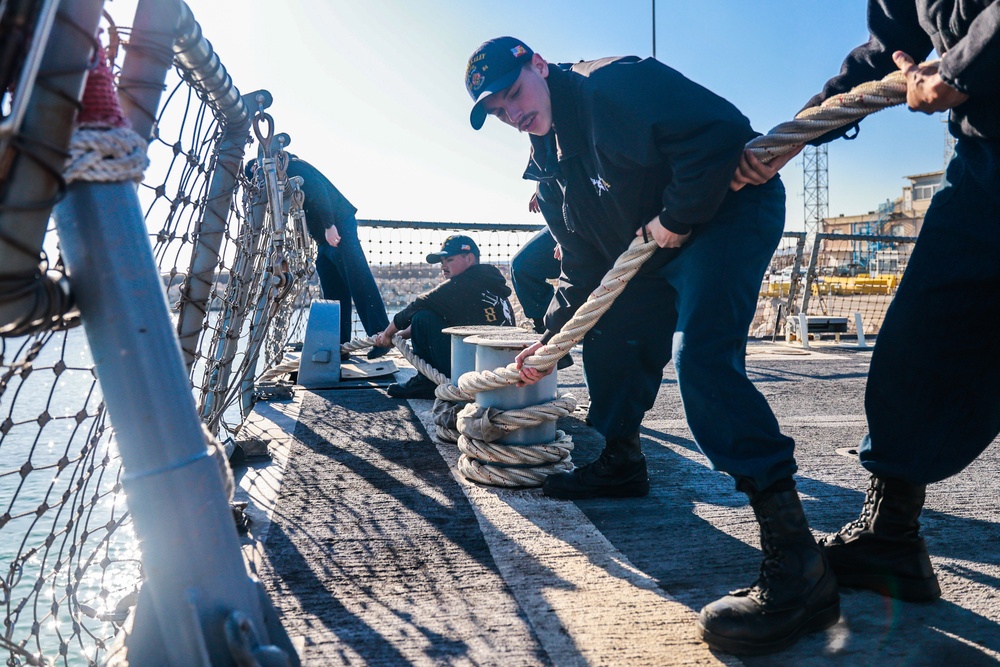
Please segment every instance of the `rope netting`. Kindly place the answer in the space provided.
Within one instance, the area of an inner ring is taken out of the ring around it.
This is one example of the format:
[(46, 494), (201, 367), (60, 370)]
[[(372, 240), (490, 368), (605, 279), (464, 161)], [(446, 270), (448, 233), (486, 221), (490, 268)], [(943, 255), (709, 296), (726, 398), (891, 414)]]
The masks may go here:
[[(4, 618), (0, 649), (9, 653), (7, 664), (99, 665), (133, 607), (142, 577), (142, 565), (121, 481), (123, 470), (84, 331), (67, 323), (53, 330), (0, 338), (0, 454), (7, 463), (0, 467), (0, 600)], [(169, 76), (167, 93), (157, 116), (149, 151), (150, 165), (138, 190), (167, 297), (178, 318), (185, 307), (200, 310), (204, 320), (197, 332), (190, 374), (207, 429), (206, 442), (213, 449), (218, 436), (237, 435), (252, 397), (254, 377), (282, 355), (290, 340), (302, 338), (305, 324), (304, 307), (318, 291), (311, 277), (312, 249), (287, 221), (302, 203), (288, 183), (288, 207), (277, 216), (253, 214), (259, 192), (237, 165), (234, 187), (225, 194), (225, 230), (214, 270), (192, 273), (194, 246), (205, 231), (202, 224), (212, 203), (209, 185), (220, 164), (220, 145), (225, 129), (189, 73), (177, 69)], [(113, 124), (120, 121), (121, 109), (109, 103), (104, 91), (97, 94), (96, 110), (75, 133), (63, 179), (114, 182), (141, 179), (146, 162), (145, 142)], [(207, 302), (191, 303), (183, 287), (200, 280), (209, 286)], [(121, 72), (118, 58), (103, 68), (99, 58), (93, 79), (108, 83)], [(58, 233), (51, 223), (46, 233), (46, 254), (58, 257)], [(129, 28), (110, 28), (125, 48), (119, 58), (131, 49)]]
[[(122, 489), (122, 468), (84, 332), (67, 321), (53, 329), (0, 338), (0, 536), (0, 607), (4, 616), (0, 650), (9, 652), (8, 664), (98, 665), (128, 616), (142, 578), (142, 565)], [(196, 77), (179, 69), (172, 73), (157, 118), (139, 195), (167, 299), (176, 315), (180, 342), (189, 355), (190, 378), (203, 421), (218, 440), (237, 439), (254, 398), (254, 384), (287, 368), (287, 354), (304, 335), (309, 303), (320, 295), (312, 264), (314, 249), (301, 220), (301, 191), (283, 172), (280, 146), (264, 155), (274, 159), (281, 205), (262, 197), (261, 179), (244, 173), (242, 162), (221, 148), (227, 129), (207, 103)], [(454, 232), (474, 235), (487, 261), (509, 276), (510, 259), (535, 230), (518, 226), (361, 221), (359, 233), (390, 316), (441, 279), (438, 268), (427, 265), (423, 257)], [(602, 286), (565, 328), (528, 361), (542, 371), (552, 366), (579, 341), (607, 308), (654, 246), (638, 243), (619, 261)], [(105, 132), (96, 137), (81, 132), (72, 164), (92, 180), (130, 180), (142, 170), (134, 141)], [(488, 439), (469, 436), (461, 472), (489, 483), (504, 484), (483, 462), (495, 461), (510, 469), (514, 486), (531, 486), (539, 480), (522, 476), (521, 461)], [(440, 377), (441, 400), (472, 402), (477, 393), (515, 384), (518, 373), (511, 367), (461, 376), (456, 389)], [(572, 402), (562, 397), (545, 406), (490, 415), (489, 427), (501, 433), (570, 414)], [(561, 434), (554, 443), (534, 449), (531, 462), (545, 475), (566, 460), (571, 446)], [(128, 28), (112, 31), (126, 49), (111, 55), (110, 72), (120, 73), (119, 57), (132, 47)], [(222, 217), (216, 244), (207, 245), (205, 219)], [(235, 185), (218, 195), (210, 186), (219, 173), (226, 170)], [(58, 258), (56, 230), (48, 229), (45, 253)], [(355, 317), (355, 333), (365, 339)], [(520, 322), (523, 313), (512, 298)]]

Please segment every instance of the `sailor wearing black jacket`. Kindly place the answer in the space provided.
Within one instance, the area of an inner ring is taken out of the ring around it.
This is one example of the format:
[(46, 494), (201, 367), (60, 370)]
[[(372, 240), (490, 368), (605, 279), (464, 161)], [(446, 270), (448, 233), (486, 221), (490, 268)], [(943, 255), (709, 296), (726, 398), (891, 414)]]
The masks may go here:
[[(367, 335), (372, 335), (384, 329), (388, 323), (386, 309), (358, 236), (356, 215), (357, 209), (319, 170), (305, 160), (290, 154), (286, 172), (289, 177), (298, 176), (303, 178), (304, 210), (309, 233), (317, 245), (316, 269), (319, 277), (324, 299), (340, 302), (340, 340), (346, 342), (352, 339), (352, 300), (357, 310), (358, 317)], [(371, 359), (384, 355), (391, 347), (372, 347), (366, 355)]]
[[(563, 325), (637, 235), (653, 238), (660, 247), (584, 339), (584, 368), (591, 397), (590, 420), (607, 441), (599, 460), (572, 471), (548, 477), (542, 491), (558, 498), (644, 496), (650, 488), (638, 433), (643, 414), (653, 405), (665, 364), (673, 358), (686, 417), (698, 445), (715, 467), (735, 477), (739, 488), (762, 500), (754, 505), (764, 535), (781, 535), (768, 543), (788, 558), (767, 554), (788, 566), (765, 568), (768, 574), (752, 588), (757, 607), (740, 615), (752, 629), (744, 633), (746, 646), (755, 651), (776, 650), (793, 642), (800, 634), (833, 625), (840, 615), (836, 584), (806, 524), (792, 478), (796, 469), (792, 439), (782, 434), (769, 405), (745, 375), (745, 347), (761, 281), (784, 227), (784, 190), (778, 179), (732, 192), (729, 187), (747, 141), (756, 134), (735, 106), (656, 60), (627, 57), (552, 66), (517, 39), (504, 37), (485, 42), (468, 61), (465, 84), (475, 103), (470, 120), (477, 130), (489, 114), (531, 136), (537, 170), (558, 183), (563, 193), (563, 216), (550, 229), (562, 248), (562, 282), (545, 317), (550, 336)], [(521, 367), (521, 379), (528, 384), (541, 376), (535, 369)], [(554, 129), (555, 160), (542, 139)], [(519, 363), (538, 347), (531, 347), (517, 359)]]
[[(389, 326), (374, 338), (375, 345), (391, 345), (392, 338), (398, 333), (405, 339), (410, 339), (415, 354), (446, 376), (451, 372), (451, 339), (441, 331), (450, 326), (485, 325), (514, 326), (515, 320), (509, 298), (511, 292), (504, 277), (495, 266), (479, 263), (480, 249), (470, 237), (461, 235), (452, 235), (445, 240), (440, 251), (427, 255), (427, 261), (432, 264), (439, 263), (447, 280), (431, 290), (418, 296), (407, 306), (396, 314)], [(419, 373), (405, 383), (390, 385), (387, 389), (390, 396), (401, 398), (434, 398), (435, 384)]]
[[(957, 474), (978, 457), (1000, 432), (1000, 348), (992, 341), (984, 342), (981, 335), (1000, 326), (1000, 22), (1000, 3), (996, 0), (871, 0), (868, 4), (869, 41), (849, 53), (838, 76), (831, 79), (807, 107), (898, 69), (906, 74), (908, 107), (923, 112), (950, 111), (949, 131), (958, 139), (941, 188), (933, 197), (903, 277), (880, 330), (870, 365), (865, 401), (869, 432), (859, 447), (860, 462), (871, 474), (861, 517), (821, 542), (842, 585), (863, 587), (906, 600), (929, 601), (939, 598), (940, 588), (918, 525), (927, 485)], [(794, 156), (794, 151), (769, 168), (745, 159), (737, 182), (760, 183)], [(917, 65), (933, 48), (941, 57), (940, 64)], [(841, 131), (819, 138), (818, 144), (844, 135)]]

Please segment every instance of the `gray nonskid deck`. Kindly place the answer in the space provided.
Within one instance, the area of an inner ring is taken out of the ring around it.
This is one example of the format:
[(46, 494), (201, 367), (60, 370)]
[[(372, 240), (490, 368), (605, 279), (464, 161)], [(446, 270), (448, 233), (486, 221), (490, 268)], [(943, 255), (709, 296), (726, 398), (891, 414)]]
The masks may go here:
[[(997, 664), (1000, 660), (1000, 567), (996, 446), (960, 475), (931, 487), (922, 523), (945, 596), (933, 605), (904, 604), (861, 591), (842, 590), (842, 621), (826, 632), (807, 637), (786, 652), (740, 660), (710, 651), (695, 638), (693, 621), (702, 604), (754, 580), (760, 557), (753, 514), (728, 477), (712, 470), (690, 439), (670, 367), (655, 406), (644, 422), (642, 436), (650, 468), (652, 494), (642, 499), (563, 502), (545, 498), (536, 490), (505, 490), (471, 484), (455, 473), (456, 448), (427, 436), (428, 401), (396, 402), (377, 389), (299, 393), (294, 402), (257, 405), (258, 422), (275, 436), (276, 464), (247, 471), (239, 482), (253, 497), (253, 529), (247, 548), (290, 633), (300, 639), (305, 664), (404, 665), (876, 665)], [(830, 532), (857, 515), (867, 474), (847, 452), (866, 431), (862, 405), (869, 353), (821, 350), (806, 354), (782, 345), (754, 345), (748, 358), (749, 374), (773, 406), (785, 432), (797, 439), (798, 486), (815, 532)], [(575, 440), (574, 460), (585, 463), (600, 452), (601, 438), (574, 415), (559, 423)], [(560, 374), (560, 385), (587, 402), (579, 363)], [(269, 528), (266, 511), (280, 487)]]

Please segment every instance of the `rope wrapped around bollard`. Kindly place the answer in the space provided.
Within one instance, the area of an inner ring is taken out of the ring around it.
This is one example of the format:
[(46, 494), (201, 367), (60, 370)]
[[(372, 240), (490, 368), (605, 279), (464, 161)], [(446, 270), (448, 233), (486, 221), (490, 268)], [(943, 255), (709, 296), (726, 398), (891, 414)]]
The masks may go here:
[[(459, 471), (468, 479), (484, 484), (512, 487), (539, 486), (549, 474), (573, 469), (570, 454), (573, 447), (572, 439), (562, 431), (556, 431), (556, 437), (552, 442), (539, 445), (514, 445), (498, 443), (494, 441), (515, 430), (539, 425), (572, 414), (577, 403), (571, 395), (563, 395), (550, 402), (520, 409), (503, 411), (492, 408), (483, 408), (474, 404), (476, 392), (467, 392), (452, 384), (449, 378), (415, 354), (405, 339), (397, 335), (392, 339), (394, 345), (416, 370), (436, 384), (435, 411), (443, 403), (464, 403), (468, 404), (458, 413), (457, 429), (450, 429), (435, 420), (438, 437), (442, 440), (456, 443), (462, 454), (458, 464)], [(371, 345), (370, 338), (352, 341), (350, 349), (355, 350)], [(564, 344), (564, 352), (551, 357), (553, 366), (573, 346)], [(516, 380), (497, 388), (516, 384)]]
[[(539, 445), (508, 445), (492, 442), (514, 428), (520, 428), (519, 423), (533, 424), (535, 419), (553, 421), (572, 412), (575, 407), (575, 399), (566, 394), (549, 403), (514, 411), (486, 413), (485, 418), (499, 430), (492, 431), (480, 425), (484, 415), (480, 406), (468, 405), (459, 415), (459, 448), (462, 452), (458, 468), (468, 480), (496, 486), (519, 487), (540, 486), (549, 474), (572, 470), (570, 437), (558, 430), (555, 442)], [(646, 260), (657, 248), (655, 243), (637, 238), (617, 260), (585, 302), (559, 332), (525, 361), (525, 365), (544, 371), (550, 369), (579, 342), (607, 310)], [(473, 396), (481, 392), (513, 386), (521, 379), (515, 363), (502, 368), (465, 373), (457, 380), (460, 394)]]
[(556, 430), (553, 441), (539, 444), (521, 444), (495, 442), (514, 430), (543, 424), (571, 414), (577, 405), (573, 395), (564, 394), (549, 402), (520, 409), (503, 411), (470, 403), (458, 414), (458, 429), (461, 434), (457, 444), (461, 454), (457, 468), (468, 480), (494, 486), (513, 487), (536, 487), (541, 485), (546, 477), (557, 472), (567, 472), (573, 469), (571, 454), (574, 445), (570, 436), (561, 430)]

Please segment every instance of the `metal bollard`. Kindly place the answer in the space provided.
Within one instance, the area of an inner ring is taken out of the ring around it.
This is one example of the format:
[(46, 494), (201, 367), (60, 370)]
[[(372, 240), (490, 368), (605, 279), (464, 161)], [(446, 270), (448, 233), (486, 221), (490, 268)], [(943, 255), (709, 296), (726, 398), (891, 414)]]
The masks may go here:
[[(521, 351), (538, 341), (540, 335), (522, 330), (518, 332), (505, 332), (485, 334), (468, 337), (465, 342), (476, 346), (476, 371), (490, 370), (509, 365)], [(557, 370), (554, 371), (535, 384), (522, 387), (514, 386), (480, 392), (475, 402), (482, 407), (491, 407), (503, 410), (513, 410), (546, 403), (555, 399), (558, 394)], [(550, 421), (537, 426), (519, 429), (497, 441), (502, 444), (531, 445), (550, 443), (556, 439), (556, 422)]]
[(340, 342), (340, 305), (339, 301), (323, 300), (316, 300), (311, 303), (309, 317), (301, 355), (297, 383), (309, 389), (331, 388), (338, 386), (341, 380)]
[(451, 336), (451, 384), (457, 387), (457, 380), (462, 374), (476, 370), (476, 344), (467, 342), (468, 337), (482, 334), (520, 332), (525, 331), (516, 327), (488, 325), (468, 325), (444, 328), (442, 332)]
[(867, 347), (862, 316), (860, 312), (855, 312), (854, 314), (856, 329), (858, 347)]

